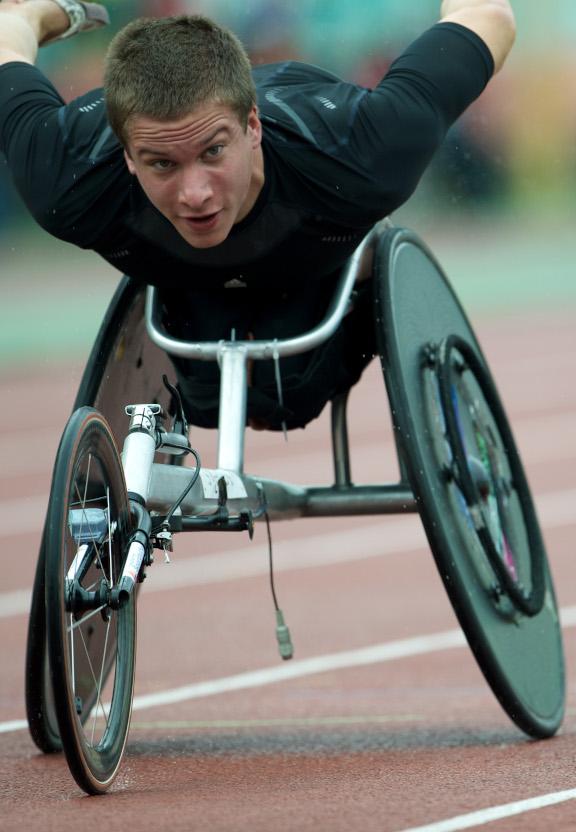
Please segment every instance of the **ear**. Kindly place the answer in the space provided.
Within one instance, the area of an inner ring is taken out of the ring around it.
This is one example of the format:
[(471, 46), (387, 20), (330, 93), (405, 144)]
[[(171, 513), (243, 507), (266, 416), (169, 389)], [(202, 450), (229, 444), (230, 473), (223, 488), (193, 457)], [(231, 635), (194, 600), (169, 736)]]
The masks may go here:
[(136, 169), (133, 161), (129, 154), (129, 153), (125, 148), (124, 150), (124, 157), (129, 171), (132, 175), (136, 175)]
[(249, 114), (247, 124), (247, 131), (250, 137), (253, 149), (256, 149), (260, 146), (262, 138), (262, 127), (258, 112), (258, 108), (254, 104)]

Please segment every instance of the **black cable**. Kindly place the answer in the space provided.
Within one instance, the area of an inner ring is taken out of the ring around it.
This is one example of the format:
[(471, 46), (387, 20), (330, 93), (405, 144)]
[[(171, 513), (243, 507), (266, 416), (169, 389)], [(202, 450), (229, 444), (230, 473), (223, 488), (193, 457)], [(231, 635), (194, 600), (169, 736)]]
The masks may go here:
[(201, 462), (199, 454), (194, 449), (190, 448), (185, 452), (190, 453), (194, 456), (196, 463), (196, 467), (194, 473), (190, 482), (169, 511), (164, 520), (162, 526), (169, 529), (170, 522), (172, 517), (183, 501), (195, 484), (200, 474), (201, 466)]
[(266, 524), (268, 541), (269, 571), (270, 586), (276, 615), (276, 637), (280, 655), (283, 660), (288, 660), (293, 657), (294, 651), (290, 631), (285, 622), (283, 613), (278, 604), (275, 588), (273, 566), (272, 537), (269, 517), (265, 502), (264, 501), (263, 512)]
[(269, 516), (266, 509), (264, 513), (267, 531), (268, 547), (269, 571), (270, 586), (274, 604), (275, 610), (279, 611), (279, 606), (276, 595), (273, 570), (273, 561), (272, 540)]

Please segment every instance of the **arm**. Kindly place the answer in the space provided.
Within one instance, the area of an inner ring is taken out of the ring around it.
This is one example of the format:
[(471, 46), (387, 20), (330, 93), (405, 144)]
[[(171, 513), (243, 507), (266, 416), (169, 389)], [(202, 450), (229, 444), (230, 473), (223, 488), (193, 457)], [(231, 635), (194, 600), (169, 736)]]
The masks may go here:
[(475, 32), (486, 44), (493, 57), (496, 72), (501, 68), (514, 42), (515, 36), (515, 20), (512, 8), (508, 0), (443, 0), (441, 7), (441, 16), (440, 23), (450, 22), (459, 24)]
[(10, 0), (0, 3), (0, 65), (14, 61), (34, 64), (39, 45), (47, 39), (58, 36), (68, 29), (70, 22), (65, 12), (52, 0)]

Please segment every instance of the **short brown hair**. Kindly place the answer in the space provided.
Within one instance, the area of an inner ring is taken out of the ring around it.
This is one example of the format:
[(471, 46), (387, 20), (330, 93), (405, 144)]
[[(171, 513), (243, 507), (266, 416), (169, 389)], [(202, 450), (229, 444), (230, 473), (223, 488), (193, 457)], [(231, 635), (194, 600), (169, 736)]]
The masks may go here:
[(229, 30), (202, 16), (179, 15), (172, 17), (156, 19), (142, 18), (131, 22), (118, 33), (110, 44), (105, 63), (105, 91), (109, 122), (113, 130), (123, 144), (127, 143), (127, 126), (132, 117), (142, 115), (161, 121), (178, 119), (191, 112), (202, 103), (214, 101), (232, 107), (245, 128), (250, 111), (256, 100), (256, 91), (252, 77), (250, 61), (239, 39)]

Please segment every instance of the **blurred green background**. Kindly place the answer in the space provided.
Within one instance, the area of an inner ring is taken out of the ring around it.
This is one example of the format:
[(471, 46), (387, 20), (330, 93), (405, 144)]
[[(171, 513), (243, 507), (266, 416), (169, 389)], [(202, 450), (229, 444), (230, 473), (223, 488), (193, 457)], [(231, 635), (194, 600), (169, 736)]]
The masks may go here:
[[(410, 225), (429, 241), (443, 263), (468, 309), (513, 314), (535, 305), (552, 315), (576, 310), (576, 4), (571, 0), (550, 0), (546, 3), (516, 1), (518, 36), (512, 57), (484, 94), (452, 130), (415, 196), (393, 218), (399, 223)], [(379, 80), (389, 64), (413, 38), (438, 19), (439, 0), (362, 0), (362, 5), (343, 0), (171, 0), (113, 0), (107, 4), (114, 22), (111, 28), (42, 49), (39, 63), (68, 101), (101, 82), (102, 58), (111, 35), (135, 16), (203, 12), (232, 27), (244, 41), (256, 63), (291, 57), (320, 64), (348, 79), (370, 86)], [(0, 156), (0, 365), (4, 371), (22, 360), (48, 361), (59, 355), (81, 355), (87, 351), (119, 275), (96, 256), (50, 239), (47, 234), (34, 226), (13, 189), (5, 162)]]

